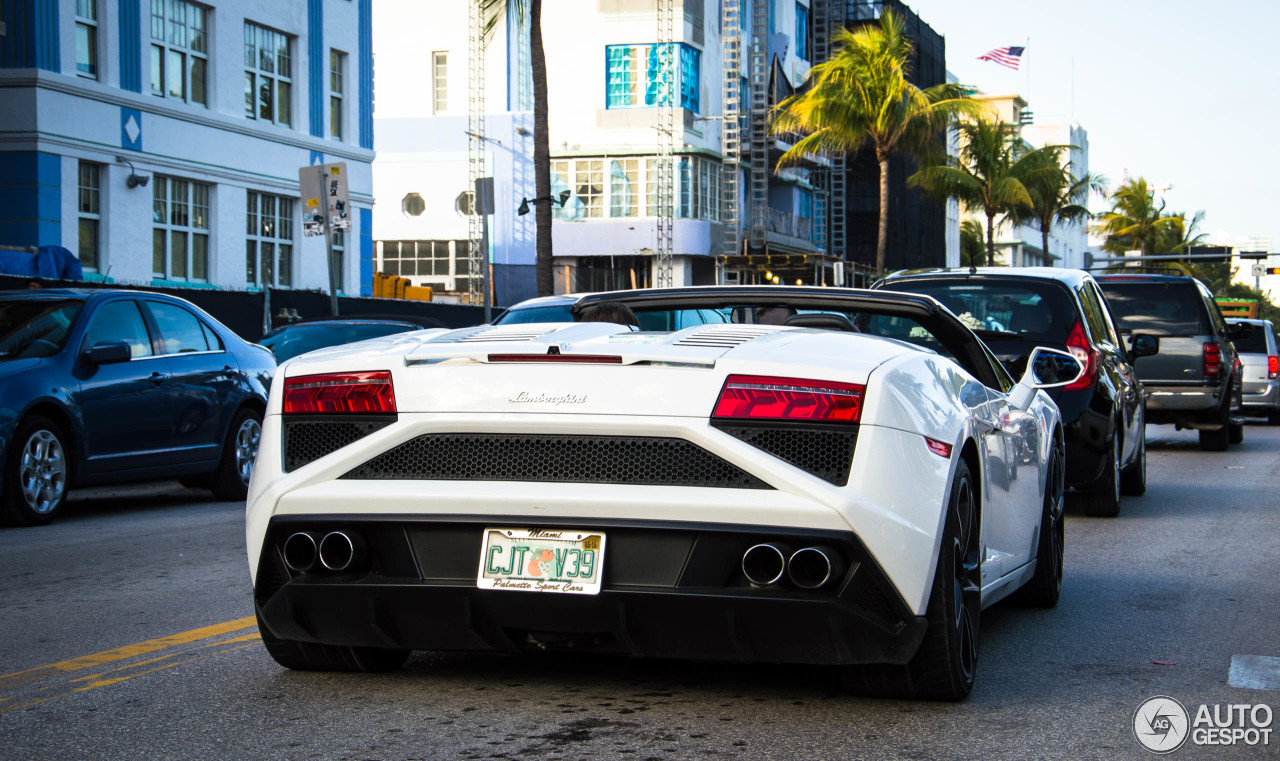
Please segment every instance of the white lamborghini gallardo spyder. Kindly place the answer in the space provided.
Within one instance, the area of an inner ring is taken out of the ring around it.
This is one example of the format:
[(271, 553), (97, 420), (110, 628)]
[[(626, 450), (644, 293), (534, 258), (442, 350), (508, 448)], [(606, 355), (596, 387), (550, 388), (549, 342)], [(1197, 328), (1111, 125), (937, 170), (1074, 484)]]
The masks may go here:
[[(648, 324), (674, 325), (676, 315), (700, 314), (716, 322), (663, 332), (601, 322), (520, 323), (415, 332), (314, 352), (284, 363), (275, 376), (247, 505), (248, 553), (262, 640), (275, 660), (290, 668), (376, 671), (400, 667), (412, 650), (481, 651), (561, 650), (686, 659), (822, 664), (839, 668), (846, 689), (866, 693), (961, 700), (974, 684), (980, 610), (1014, 593), (1031, 605), (1054, 606), (1063, 580), (1063, 437), (1058, 410), (1041, 388), (1072, 382), (1084, 369), (1067, 353), (1038, 348), (1017, 382), (967, 327), (930, 297), (880, 291), (787, 287), (710, 287), (630, 291), (582, 296), (569, 315), (604, 301), (622, 302)], [(756, 309), (777, 305), (793, 313), (784, 326), (755, 324)]]

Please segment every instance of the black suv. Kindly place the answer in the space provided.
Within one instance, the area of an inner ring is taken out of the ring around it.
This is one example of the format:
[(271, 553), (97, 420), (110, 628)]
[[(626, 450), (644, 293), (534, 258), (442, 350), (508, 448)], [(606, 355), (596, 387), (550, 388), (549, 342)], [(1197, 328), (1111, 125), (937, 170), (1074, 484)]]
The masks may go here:
[[(926, 294), (943, 303), (971, 328), (1003, 362), (1015, 378), (1022, 376), (1029, 353), (1039, 345), (1065, 350), (1076, 356), (1086, 369), (1082, 377), (1069, 385), (1047, 390), (1061, 410), (1066, 442), (1066, 483), (1080, 492), (1086, 514), (1110, 517), (1119, 514), (1121, 494), (1142, 495), (1146, 487), (1144, 391), (1094, 278), (1082, 271), (1051, 268), (1000, 268), (896, 272), (872, 287)], [(1138, 352), (1152, 351), (1154, 341), (1139, 341)]]
[(1241, 364), (1231, 339), (1252, 334), (1252, 325), (1228, 326), (1209, 290), (1199, 281), (1183, 274), (1101, 274), (1097, 278), (1123, 334), (1140, 332), (1158, 337), (1158, 352), (1134, 364), (1148, 390), (1147, 411), (1149, 422), (1199, 430), (1201, 449), (1224, 452), (1230, 443), (1243, 442), (1243, 418), (1241, 410)]

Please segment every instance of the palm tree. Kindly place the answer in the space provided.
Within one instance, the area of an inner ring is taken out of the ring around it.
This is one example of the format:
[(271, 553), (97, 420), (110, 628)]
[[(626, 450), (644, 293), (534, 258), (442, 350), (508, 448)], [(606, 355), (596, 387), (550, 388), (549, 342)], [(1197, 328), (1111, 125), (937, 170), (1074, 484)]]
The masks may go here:
[[(530, 23), (530, 54), (533, 91), (534, 141), (533, 159), (535, 182), (535, 237), (537, 294), (541, 296), (552, 295), (554, 291), (550, 163), (548, 129), (548, 95), (546, 62), (541, 31), (541, 16), (542, 0), (517, 0), (510, 4), (522, 26), (526, 13)], [(508, 0), (472, 0), (479, 5), (483, 32), (487, 41), (507, 12)]]
[(1106, 251), (1118, 255), (1130, 250), (1140, 250), (1143, 255), (1150, 253), (1153, 246), (1164, 232), (1181, 224), (1176, 217), (1164, 214), (1165, 204), (1163, 200), (1157, 203), (1154, 191), (1142, 176), (1128, 181), (1111, 194), (1112, 209), (1099, 216), (1100, 223), (1093, 228), (1094, 232), (1106, 238), (1102, 247)]
[(770, 133), (800, 132), (806, 135), (780, 157), (779, 167), (801, 162), (802, 158), (834, 153), (855, 153), (869, 144), (874, 150), (879, 167), (880, 190), (879, 223), (876, 256), (876, 274), (884, 274), (888, 231), (889, 185), (889, 156), (899, 151), (915, 158), (938, 152), (947, 127), (958, 114), (977, 107), (956, 85), (942, 85), (921, 89), (909, 81), (913, 43), (906, 37), (904, 23), (899, 15), (886, 10), (878, 24), (837, 32), (833, 41), (835, 52), (828, 60), (811, 68), (807, 89), (785, 99), (774, 109)]
[(1042, 250), (1047, 262), (1049, 255), (1049, 234), (1055, 222), (1070, 224), (1082, 222), (1091, 216), (1087, 206), (1089, 193), (1094, 192), (1104, 195), (1108, 180), (1104, 175), (1087, 173), (1077, 178), (1071, 170), (1071, 164), (1061, 164), (1061, 153), (1070, 146), (1050, 146), (1051, 150), (1047, 150), (1032, 160), (1033, 170), (1024, 182), (1031, 198), (1031, 207), (1014, 207), (1009, 217), (1020, 224), (1031, 224), (1038, 227), (1042, 240)]
[(1168, 254), (1189, 253), (1192, 246), (1202, 245), (1207, 237), (1207, 233), (1198, 232), (1205, 215), (1204, 210), (1200, 210), (1194, 213), (1189, 223), (1186, 218), (1185, 212), (1178, 212), (1166, 216), (1173, 218), (1174, 222), (1164, 229), (1160, 231), (1152, 247), (1154, 253), (1161, 254)]
[(976, 267), (982, 263), (985, 248), (984, 243), (984, 234), (981, 224), (975, 219), (969, 218), (962, 221), (960, 225), (960, 265), (966, 267)]
[(908, 185), (922, 188), (928, 195), (957, 198), (971, 209), (981, 209), (986, 217), (986, 234), (988, 265), (995, 265), (994, 235), (995, 217), (1032, 209), (1032, 197), (1024, 181), (1031, 182), (1049, 171), (1046, 155), (1053, 156), (1060, 146), (1053, 146), (1032, 150), (1018, 135), (1016, 126), (1003, 123), (987, 112), (972, 120), (958, 124), (960, 143), (959, 156), (945, 156), (940, 162), (924, 166), (908, 179)]

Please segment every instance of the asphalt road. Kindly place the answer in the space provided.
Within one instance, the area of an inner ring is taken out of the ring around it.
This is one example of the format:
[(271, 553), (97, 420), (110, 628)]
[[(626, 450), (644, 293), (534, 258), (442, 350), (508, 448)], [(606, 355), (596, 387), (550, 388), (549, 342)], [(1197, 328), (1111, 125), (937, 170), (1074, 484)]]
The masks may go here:
[[(46, 528), (0, 530), (0, 759), (636, 759), (1151, 759), (1131, 730), (1138, 705), (1151, 696), (1171, 695), (1195, 713), (1200, 704), (1268, 704), (1280, 730), (1280, 673), (1270, 676), (1239, 656), (1280, 657), (1280, 429), (1250, 424), (1245, 443), (1225, 454), (1200, 453), (1193, 433), (1150, 427), (1148, 495), (1127, 500), (1118, 519), (1092, 519), (1068, 510), (1066, 587), (1058, 609), (1037, 611), (998, 605), (983, 614), (978, 682), (972, 697), (958, 705), (844, 697), (821, 669), (696, 664), (593, 658), (416, 654), (404, 670), (383, 676), (286, 672), (271, 661), (257, 640), (243, 541), (243, 505), (211, 502), (205, 493), (170, 485), (94, 491), (76, 498), (66, 519)], [(1170, 758), (1280, 758), (1280, 736), (1265, 747), (1183, 747)], [(1234, 688), (1229, 679), (1271, 689)]]

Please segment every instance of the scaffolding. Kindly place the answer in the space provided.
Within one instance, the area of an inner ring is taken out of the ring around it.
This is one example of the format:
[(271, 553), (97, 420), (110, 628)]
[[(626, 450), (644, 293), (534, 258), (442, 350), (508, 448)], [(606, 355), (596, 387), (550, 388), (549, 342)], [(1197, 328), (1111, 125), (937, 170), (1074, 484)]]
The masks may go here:
[(768, 218), (768, 190), (770, 169), (768, 157), (768, 99), (769, 63), (768, 48), (770, 3), (757, 0), (752, 3), (751, 26), (752, 31), (748, 67), (750, 95), (749, 152), (751, 164), (747, 203), (749, 224), (749, 243), (754, 248), (764, 248)]
[(721, 26), (722, 32), (722, 101), (723, 105), (721, 127), (722, 142), (721, 193), (722, 256), (729, 257), (741, 254), (741, 217), (739, 213), (739, 186), (742, 152), (741, 136), (742, 96), (741, 58), (742, 50), (742, 5), (731, 0), (722, 4)]
[(655, 163), (657, 174), (656, 190), (658, 209), (656, 223), (655, 268), (655, 286), (660, 287), (674, 286), (673, 262), (675, 197), (674, 184), (675, 111), (679, 105), (678, 55), (676, 49), (675, 30), (676, 0), (657, 0), (657, 52), (660, 81), (656, 127), (658, 134), (657, 157)]
[(484, 253), (484, 218), (481, 213), (480, 200), (476, 195), (479, 180), (485, 176), (485, 66), (484, 68), (485, 47), (480, 4), (472, 1), (468, 4), (469, 40), (468, 71), (468, 191), (472, 200), (468, 223), (469, 242), (468, 259), (468, 287), (467, 302), (471, 304), (482, 304), (485, 276), (483, 271)]

